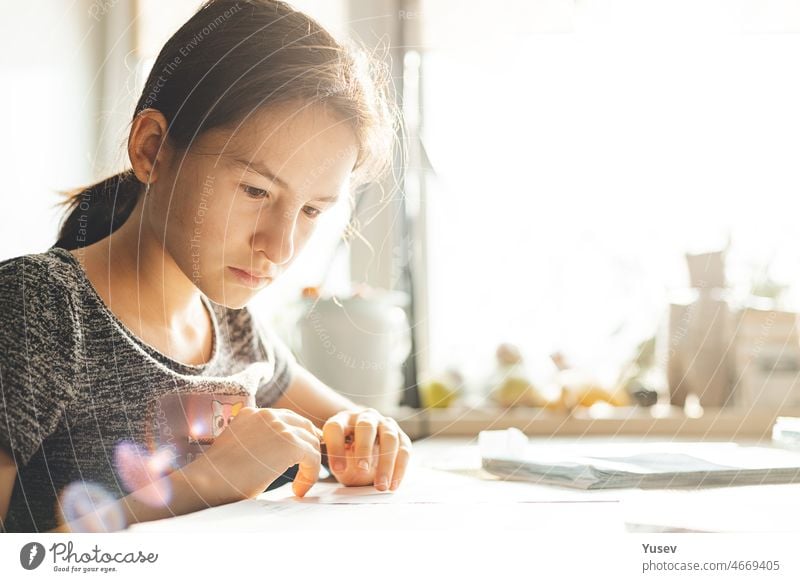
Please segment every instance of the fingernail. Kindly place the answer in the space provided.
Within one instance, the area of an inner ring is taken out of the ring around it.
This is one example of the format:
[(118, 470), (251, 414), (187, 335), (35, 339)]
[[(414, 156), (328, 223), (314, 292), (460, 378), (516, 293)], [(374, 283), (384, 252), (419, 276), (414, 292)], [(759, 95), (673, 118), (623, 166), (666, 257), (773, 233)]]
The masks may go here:
[(369, 468), (369, 462), (366, 460), (362, 460), (358, 462), (358, 467), (363, 470), (368, 470)]
[(333, 464), (333, 469), (336, 471), (343, 471), (345, 468), (345, 464), (341, 461), (335, 461)]
[(399, 480), (393, 480), (391, 486), (391, 490), (396, 490), (399, 485)]
[(388, 479), (384, 476), (383, 476), (378, 479), (376, 486), (379, 490), (385, 490), (387, 487), (388, 483)]

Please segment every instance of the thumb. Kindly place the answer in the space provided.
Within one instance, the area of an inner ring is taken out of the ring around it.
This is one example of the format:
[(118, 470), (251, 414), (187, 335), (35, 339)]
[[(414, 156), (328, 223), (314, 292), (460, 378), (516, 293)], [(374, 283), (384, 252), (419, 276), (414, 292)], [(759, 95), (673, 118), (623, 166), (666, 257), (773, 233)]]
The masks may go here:
[(299, 463), (298, 471), (292, 483), (292, 488), (295, 495), (302, 498), (318, 480), (321, 464), (321, 456), (319, 451), (309, 446), (306, 449), (306, 453)]

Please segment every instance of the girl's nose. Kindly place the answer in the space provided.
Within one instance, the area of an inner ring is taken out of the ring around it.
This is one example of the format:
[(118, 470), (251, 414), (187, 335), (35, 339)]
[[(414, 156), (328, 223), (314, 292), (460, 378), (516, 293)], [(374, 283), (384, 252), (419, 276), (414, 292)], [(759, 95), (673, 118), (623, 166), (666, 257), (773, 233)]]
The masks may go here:
[(294, 232), (295, 228), (294, 221), (289, 220), (279, 222), (273, 222), (266, 224), (255, 233), (253, 243), (254, 250), (264, 253), (271, 263), (278, 265), (285, 264), (291, 261), (294, 254)]

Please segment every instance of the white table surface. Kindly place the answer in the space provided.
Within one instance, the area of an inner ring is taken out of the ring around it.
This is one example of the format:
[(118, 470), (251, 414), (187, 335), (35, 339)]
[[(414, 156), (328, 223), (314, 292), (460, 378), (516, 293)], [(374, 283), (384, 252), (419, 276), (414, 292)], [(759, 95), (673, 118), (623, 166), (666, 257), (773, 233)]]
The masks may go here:
[[(382, 493), (371, 487), (347, 488), (332, 480), (319, 481), (302, 500), (294, 496), (288, 484), (251, 499), (172, 518), (132, 525), (127, 531), (252, 531), (328, 529), (472, 529), (484, 535), (493, 528), (533, 531), (629, 532), (712, 531), (741, 532), (777, 532), (800, 531), (800, 484), (747, 486), (690, 490), (581, 490), (523, 482), (503, 481), (481, 470), (477, 438), (439, 437), (415, 442), (411, 465), (400, 488), (396, 492)], [(581, 437), (580, 442), (602, 443), (643, 440), (636, 438)], [(577, 441), (569, 438), (547, 439), (536, 438), (532, 442), (568, 443)], [(647, 442), (667, 439), (643, 439)]]

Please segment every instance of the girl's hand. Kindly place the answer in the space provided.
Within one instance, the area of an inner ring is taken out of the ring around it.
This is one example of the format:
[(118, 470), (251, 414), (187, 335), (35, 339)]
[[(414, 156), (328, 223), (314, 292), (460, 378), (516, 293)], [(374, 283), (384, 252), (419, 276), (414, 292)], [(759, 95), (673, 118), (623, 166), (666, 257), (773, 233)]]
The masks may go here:
[(412, 447), (410, 438), (402, 431), (394, 419), (385, 417), (372, 408), (355, 411), (342, 411), (329, 418), (323, 426), (323, 433), (331, 472), (341, 484), (348, 486), (358, 486), (374, 484), (377, 489), (383, 491), (397, 489), (405, 473)]
[(222, 503), (254, 497), (264, 491), (266, 487), (293, 465), (299, 464), (299, 469), (292, 485), (295, 495), (303, 497), (318, 479), (321, 463), (320, 440), (323, 434), (311, 421), (287, 409), (244, 407), (216, 439), (206, 452), (188, 466), (190, 475), (201, 491), (210, 491), (214, 499), (222, 497)]

